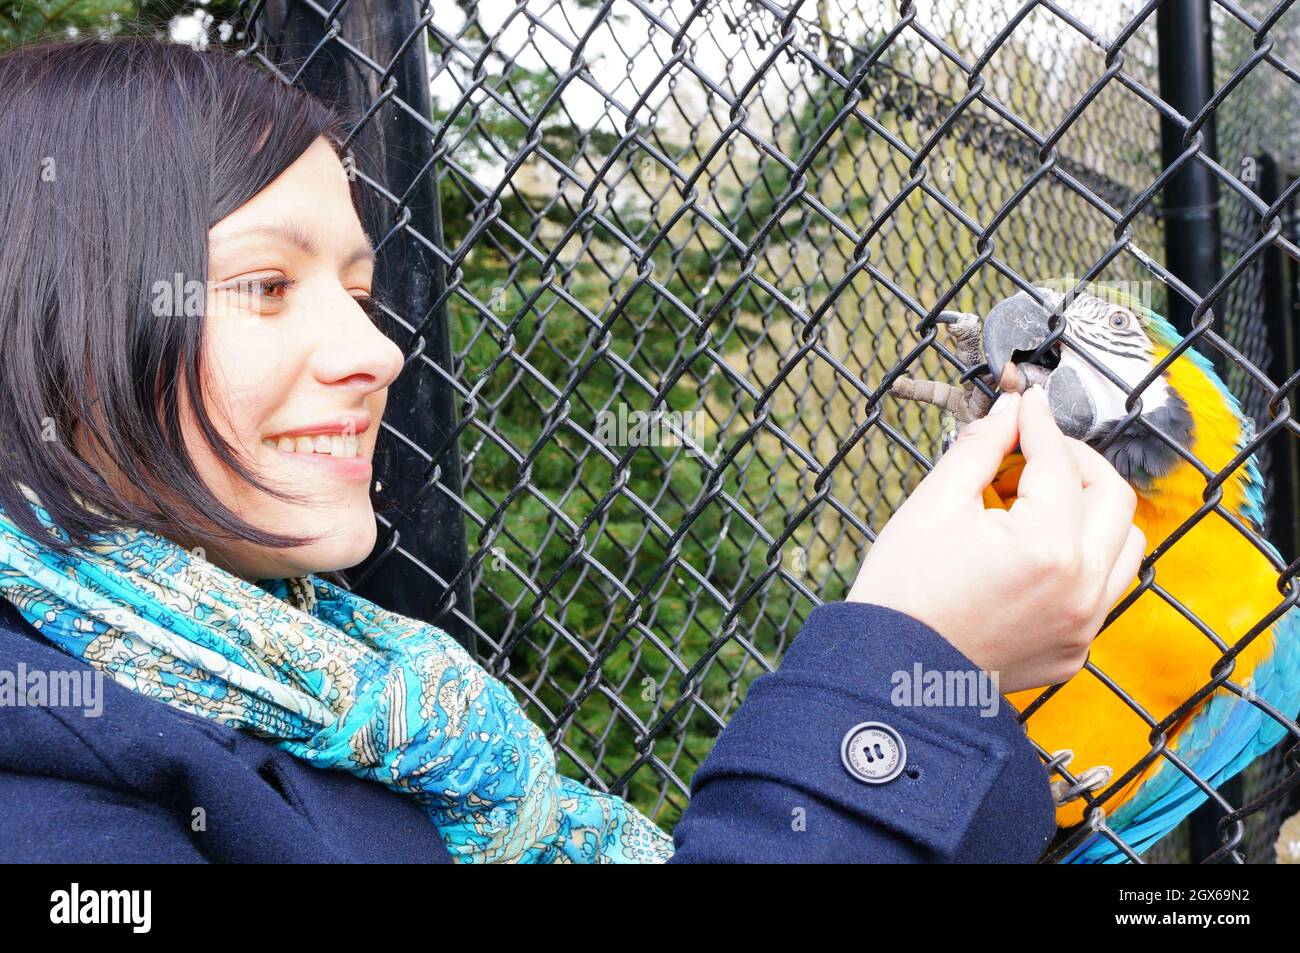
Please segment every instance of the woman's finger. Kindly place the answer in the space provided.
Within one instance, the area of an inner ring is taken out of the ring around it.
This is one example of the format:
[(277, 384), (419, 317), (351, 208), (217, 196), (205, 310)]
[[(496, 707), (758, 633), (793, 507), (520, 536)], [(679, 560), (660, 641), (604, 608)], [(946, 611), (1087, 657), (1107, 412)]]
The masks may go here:
[(1125, 540), (1108, 578), (1104, 591), (1103, 618), (1125, 594), (1136, 578), (1142, 560), (1145, 554), (1146, 541), (1143, 532), (1135, 525), (1130, 524)]
[(1012, 517), (1050, 524), (1055, 534), (1077, 540), (1082, 516), (1082, 482), (1075, 456), (1055, 421), (1042, 386), (1035, 385), (1025, 392), (1019, 413), (1020, 448), (1026, 462), (1018, 484), (1017, 499), (1010, 510)]
[(1082, 545), (1085, 558), (1098, 560), (1107, 566), (1112, 565), (1121, 551), (1129, 534), (1136, 508), (1137, 498), (1132, 488), (1103, 456), (1081, 441), (1067, 438), (1067, 445), (1074, 456), (1081, 476), (1083, 491)]
[(943, 501), (975, 502), (980, 501), (983, 490), (993, 481), (1003, 460), (1015, 447), (1018, 437), (1018, 410), (1022, 398), (1018, 393), (1003, 393), (995, 402), (989, 414), (969, 425), (912, 494), (911, 499), (921, 498), (928, 506)]

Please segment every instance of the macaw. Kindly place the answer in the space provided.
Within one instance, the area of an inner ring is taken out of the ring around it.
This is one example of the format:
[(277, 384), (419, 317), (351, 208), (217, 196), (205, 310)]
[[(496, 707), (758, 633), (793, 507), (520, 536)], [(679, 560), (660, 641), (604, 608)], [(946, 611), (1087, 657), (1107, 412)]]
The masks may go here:
[[(1158, 723), (1199, 694), (1228, 649), (1239, 649), (1229, 680), (1293, 721), (1300, 710), (1300, 611), (1281, 611), (1277, 550), (1267, 543), (1263, 552), (1224, 517), (1211, 510), (1154, 561), (1155, 585), (1185, 607), (1214, 635), (1205, 633), (1154, 590), (1143, 591), (1093, 643), (1089, 661)], [(1097, 447), (1136, 491), (1135, 521), (1153, 552), (1204, 505), (1208, 477), (1135, 421), (1105, 448), (1101, 445), (1125, 419), (1128, 394), (1182, 339), (1166, 320), (1133, 300), (1107, 291), (1079, 294), (1063, 309), (1068, 344), (1059, 338), (1047, 349), (1052, 311), (1061, 307), (1062, 292), (1046, 286), (1037, 290), (1047, 308), (1023, 291), (992, 308), (978, 335), (995, 384), (999, 375), (1045, 384), (1048, 401), (1063, 432)], [(1070, 828), (1084, 820), (1083, 789), (1102, 797), (1106, 824), (1138, 855), (1173, 830), (1207, 795), (1159, 750), (1149, 725), (1106, 683), (1085, 668), (1026, 718), (1027, 734), (1079, 783), (1054, 782), (1058, 827)], [(1253, 426), (1204, 355), (1188, 348), (1140, 393), (1140, 417), (1177, 442), (1214, 474), (1226, 467), (1253, 437)], [(1170, 726), (1164, 742), (1169, 750), (1209, 786), (1215, 789), (1277, 743), (1287, 731), (1281, 723), (1228, 688), (1218, 688)], [(1258, 534), (1262, 533), (1264, 486), (1252, 454), (1222, 484), (1221, 507)], [(1011, 507), (1024, 461), (1017, 451), (1007, 458), (985, 496), (986, 507)], [(1080, 842), (1063, 860), (1078, 863), (1121, 862), (1127, 857), (1108, 837), (1097, 832)], [(941, 384), (905, 381), (898, 393), (940, 404), (929, 389)], [(1022, 713), (1044, 692), (1030, 689), (1006, 697)], [(1126, 385), (1124, 390), (1080, 356), (1082, 349)], [(1244, 639), (1266, 618), (1272, 622), (1248, 642)]]

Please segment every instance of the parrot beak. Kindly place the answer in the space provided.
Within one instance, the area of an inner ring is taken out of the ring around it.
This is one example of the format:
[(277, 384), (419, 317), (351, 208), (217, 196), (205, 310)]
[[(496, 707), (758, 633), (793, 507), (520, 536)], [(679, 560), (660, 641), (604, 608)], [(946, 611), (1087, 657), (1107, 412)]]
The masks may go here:
[(1092, 436), (1098, 415), (1095, 401), (1083, 378), (1074, 367), (1062, 366), (1052, 371), (1048, 379), (1046, 390), (1048, 402), (1058, 426), (1065, 435), (1085, 440)]
[[(985, 320), (982, 333), (986, 359), (995, 378), (1008, 361), (1019, 364), (1027, 359), (1048, 338), (1050, 312), (1022, 292), (995, 305)], [(1034, 363), (1043, 363), (1041, 359)]]
[(1097, 407), (1085, 381), (1073, 367), (1061, 367), (1061, 346), (1059, 342), (1041, 353), (1037, 353), (1050, 334), (1050, 311), (1022, 292), (997, 304), (985, 319), (982, 334), (985, 357), (995, 380), (1008, 361), (1016, 365), (1034, 364), (1048, 371), (1046, 393), (1057, 424), (1066, 435), (1086, 440), (1097, 422)]

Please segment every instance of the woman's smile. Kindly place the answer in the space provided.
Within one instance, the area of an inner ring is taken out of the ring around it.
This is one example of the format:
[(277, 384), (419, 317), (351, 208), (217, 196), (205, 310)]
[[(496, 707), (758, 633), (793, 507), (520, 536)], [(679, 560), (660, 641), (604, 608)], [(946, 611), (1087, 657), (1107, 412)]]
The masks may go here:
[(264, 447), (294, 461), (323, 468), (341, 478), (368, 482), (372, 474), (370, 455), (373, 441), (364, 446), (360, 436), (371, 428), (371, 418), (368, 412), (360, 412), (273, 433), (262, 440)]
[(366, 421), (350, 429), (344, 425), (328, 426), (316, 426), (264, 439), (263, 446), (283, 459), (318, 468), (339, 478), (367, 483), (371, 478), (373, 469), (368, 449), (363, 450), (358, 434), (368, 428), (370, 422)]

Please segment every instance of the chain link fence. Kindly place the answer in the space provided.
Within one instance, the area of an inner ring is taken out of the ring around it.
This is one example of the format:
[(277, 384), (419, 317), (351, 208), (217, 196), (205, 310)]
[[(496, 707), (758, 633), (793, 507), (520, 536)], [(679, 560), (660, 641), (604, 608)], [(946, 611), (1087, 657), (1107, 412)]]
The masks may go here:
[[(1254, 201), (1232, 189), (1223, 189), (1221, 252), (1225, 274), (1238, 270), (1218, 304), (1226, 316), (1226, 337), (1247, 361), (1228, 365), (1225, 378), (1250, 418), (1264, 425), (1278, 414), (1269, 404), (1282, 392), (1252, 383), (1249, 367), (1263, 369), (1273, 381), (1289, 383), (1288, 401), (1294, 393), (1297, 352), (1294, 337), (1300, 312), (1296, 260), (1281, 261), (1277, 247), (1256, 247), (1277, 221), (1280, 236), (1295, 244), (1300, 237), (1299, 203), (1284, 196), (1300, 175), (1300, 93), (1295, 72), (1258, 59), (1261, 49), (1277, 54), (1293, 67), (1300, 66), (1300, 18), (1284, 4), (1250, 3), (1239, 12), (1235, 8), (1212, 6), (1216, 59), (1213, 85), (1227, 94), (1216, 108), (1219, 156), (1226, 170), (1277, 211), (1267, 222)], [(1296, 763), (1288, 739), (1254, 765), (1232, 791), (1238, 805), (1259, 805), (1246, 819), (1244, 854), (1250, 862), (1272, 862), (1278, 826), (1300, 807), (1294, 795), (1270, 799), (1270, 794), (1291, 782)], [(1300, 491), (1295, 441), (1285, 436), (1279, 441), (1263, 441), (1255, 452), (1276, 504), (1266, 511), (1265, 529), (1289, 560), (1297, 556), (1296, 500)], [(1158, 858), (1178, 860), (1175, 839)]]
[[(1269, 483), (1295, 496), (1294, 345), (1300, 133), (1300, 14), (1288, 3), (1213, 3), (1213, 98), (1198, 116), (1177, 113), (1160, 70), (1160, 3), (879, 3), (854, 0), (488, 0), (451, 3), (264, 0), (242, 3), (231, 42), (269, 68), (340, 105), (355, 122), (356, 169), (394, 336), (410, 355), (382, 440), (382, 545), (350, 584), (460, 636), (548, 729), (569, 775), (625, 795), (668, 828), (687, 804), (689, 781), (754, 679), (774, 667), (814, 605), (845, 594), (868, 546), (939, 452), (940, 414), (887, 393), (899, 374), (955, 380), (966, 371), (934, 320), (941, 308), (975, 311), (1051, 276), (1153, 283), (1156, 311), (1186, 309), (1183, 330), (1218, 361), (1262, 434), (1257, 446)], [(1211, 808), (1216, 858), (1267, 862), (1297, 776), (1292, 737)], [(1162, 120), (1181, 140), (1174, 169), (1200, 170), (1217, 187), (1222, 280), (1169, 273)], [(1271, 531), (1286, 560), (1295, 559), (1294, 503), (1273, 507)], [(1195, 838), (1179, 831), (1146, 858), (1196, 861)], [(1294, 563), (1279, 573), (1279, 587), (1294, 601)]]

